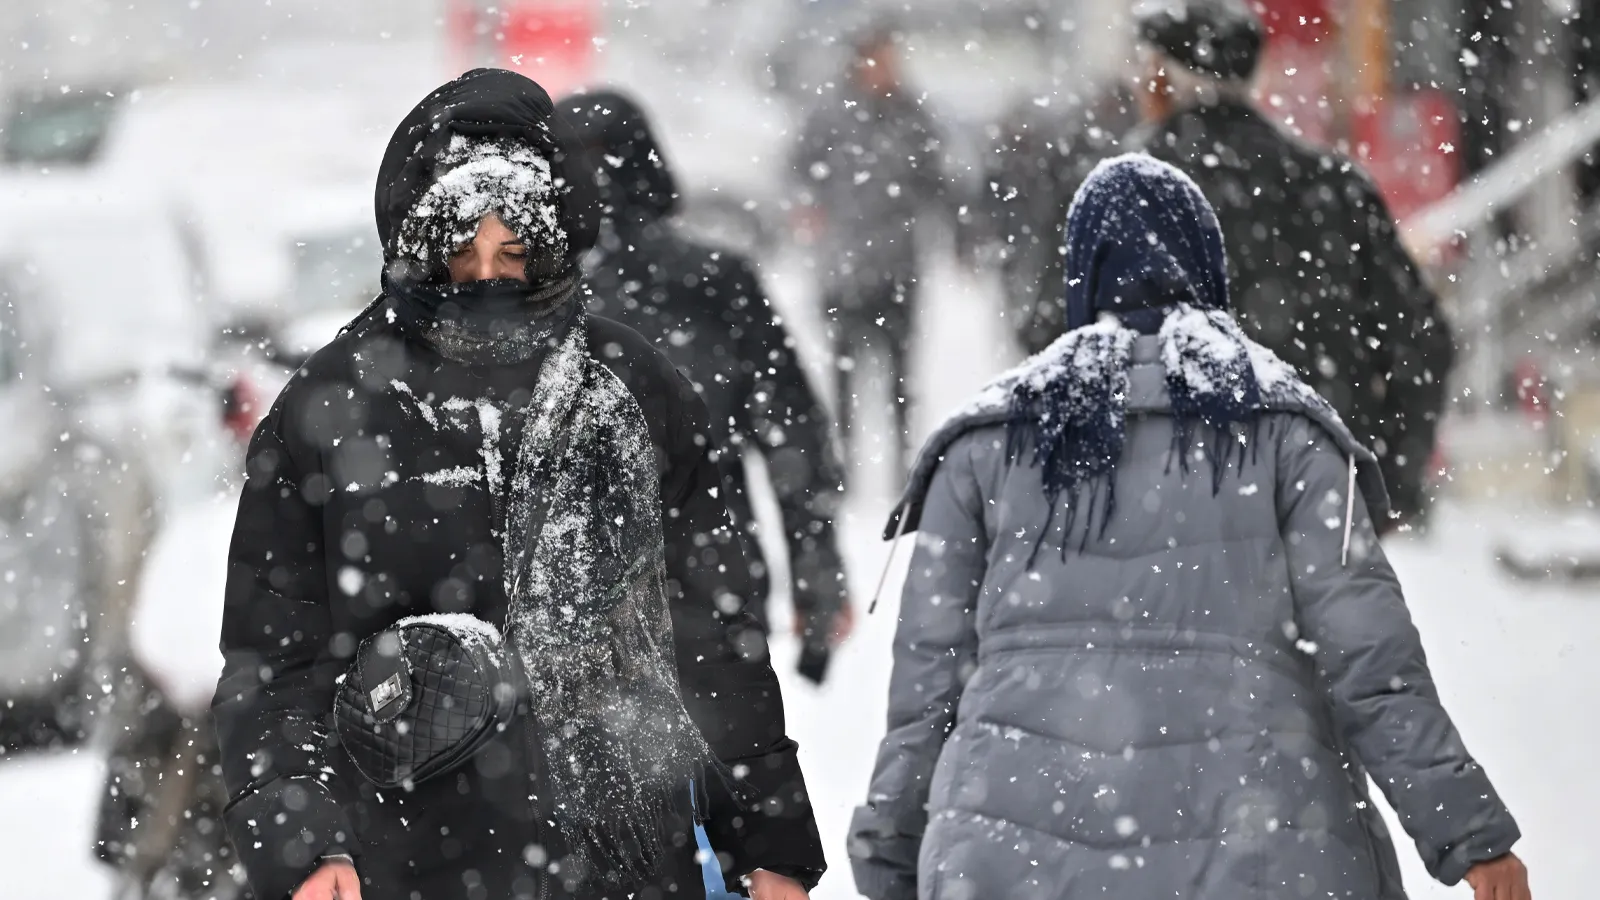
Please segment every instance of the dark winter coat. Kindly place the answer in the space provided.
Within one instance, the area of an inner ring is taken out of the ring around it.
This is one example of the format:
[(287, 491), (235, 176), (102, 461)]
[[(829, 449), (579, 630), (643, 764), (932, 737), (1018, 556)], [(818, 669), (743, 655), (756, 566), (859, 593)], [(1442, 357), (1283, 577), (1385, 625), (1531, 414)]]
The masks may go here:
[(920, 214), (944, 204), (940, 131), (930, 113), (916, 98), (902, 89), (887, 97), (847, 83), (839, 92), (809, 114), (790, 161), (802, 202), (814, 207), (822, 216), (822, 232), (815, 257), (824, 290), (840, 302), (843, 313), (890, 296), (883, 285), (914, 280), (917, 272), (916, 226)]
[(1359, 440), (1377, 451), (1396, 514), (1404, 518), (1423, 511), (1425, 484), (1454, 355), (1452, 339), (1434, 296), (1398, 239), (1395, 224), (1374, 184), (1348, 159), (1307, 146), (1243, 103), (1225, 101), (1181, 111), (1155, 129), (1130, 137), (1128, 144), (1180, 168), (1197, 182), (1215, 209), (1224, 231), (1235, 312), (1248, 333), (1290, 363), (1330, 402)]
[[(843, 488), (826, 412), (808, 383), (790, 335), (770, 305), (752, 264), (737, 254), (704, 245), (685, 236), (672, 219), (677, 197), (672, 177), (642, 112), (625, 97), (608, 92), (577, 95), (561, 104), (600, 169), (601, 194), (609, 212), (597, 247), (585, 263), (593, 298), (589, 311), (629, 326), (648, 338), (690, 377), (706, 404), (720, 446), (732, 451), (721, 458), (733, 520), (748, 530), (754, 524), (744, 462), (744, 455), (757, 452), (764, 458), (782, 517), (795, 607), (825, 644), (828, 623), (845, 602), (845, 580), (833, 520)], [(760, 615), (769, 575), (757, 541), (749, 539), (744, 546), (757, 581), (754, 610)]]
[[(990, 392), (929, 439), (902, 507), (917, 538), (895, 640), (888, 723), (869, 793), (850, 830), (857, 885), (872, 900), (1008, 897), (1020, 900), (1179, 897), (1185, 900), (1264, 900), (1303, 895), (1399, 900), (1404, 897), (1394, 849), (1368, 793), (1368, 773), (1385, 793), (1434, 877), (1454, 884), (1471, 864), (1505, 853), (1519, 830), (1443, 710), (1397, 580), (1375, 536), (1370, 515), (1385, 505), (1371, 455), (1320, 406), (1283, 404), (1259, 421), (1260, 443), (1213, 482), (1205, 468), (1189, 472), (1173, 459), (1174, 421), (1156, 336), (1137, 338), (1126, 401), (1126, 436), (1113, 475), (1118, 503), (1102, 531), (1099, 516), (1077, 515), (1066, 532), (1047, 530), (1034, 565), (1027, 562), (1048, 516), (1039, 468), (1014, 464), (1007, 446), (1007, 391)], [(1352, 466), (1359, 466), (1362, 495), (1349, 498)], [(1353, 526), (1347, 560), (1342, 558), (1347, 514)]]
[[(663, 824), (670, 851), (653, 883), (604, 888), (591, 879), (578, 886), (558, 864), (567, 856), (537, 742), (570, 723), (540, 721), (523, 707), (517, 720), (458, 771), (403, 791), (379, 790), (356, 771), (328, 726), (336, 678), (348, 667), (358, 642), (409, 615), (461, 611), (498, 624), (508, 615), (499, 512), (520, 499), (507, 493), (516, 456), (486, 450), (519, 446), (501, 434), (536, 395), (540, 357), (504, 365), (468, 365), (448, 359), (397, 320), (395, 298), (385, 297), (303, 367), (285, 388), (252, 441), (232, 550), (222, 638), (225, 667), (213, 707), (231, 801), (225, 820), (258, 897), (285, 898), (328, 854), (353, 854), (367, 900), (398, 898), (665, 897), (702, 895), (688, 784)], [(737, 797), (713, 775), (699, 813), (734, 876), (762, 867), (814, 884), (825, 863), (761, 629), (739, 604), (750, 592), (739, 544), (729, 533), (704, 405), (670, 362), (633, 331), (601, 318), (586, 323), (585, 378), (620, 385), (623, 417), (644, 423), (649, 449), (637, 458), (657, 480), (672, 635), (683, 701), (714, 753), (740, 783)], [(414, 136), (464, 129), (495, 137), (559, 133), (548, 98), (521, 76), (479, 70), (434, 93), (400, 126), (380, 174), (377, 214), (387, 256), (398, 224), (432, 177), (411, 155), (429, 152)], [(587, 250), (578, 190), (561, 201), (574, 254)], [(564, 178), (588, 180), (587, 170), (573, 167)], [(592, 437), (579, 435), (571, 447), (595, 447)]]

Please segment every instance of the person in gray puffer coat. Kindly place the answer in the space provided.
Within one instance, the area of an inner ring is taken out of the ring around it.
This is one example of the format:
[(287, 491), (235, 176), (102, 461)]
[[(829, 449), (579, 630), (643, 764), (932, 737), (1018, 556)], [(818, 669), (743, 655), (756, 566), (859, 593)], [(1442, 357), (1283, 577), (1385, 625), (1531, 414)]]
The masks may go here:
[(920, 530), (901, 606), (885, 736), (865, 805), (854, 815), (849, 848), (858, 889), (872, 900), (1083, 900), (1108, 897), (1207, 900), (1320, 897), (1403, 900), (1397, 854), (1369, 795), (1369, 773), (1384, 792), (1432, 875), (1449, 885), (1466, 878), (1483, 898), (1529, 898), (1526, 870), (1510, 850), (1520, 831), (1443, 708), (1400, 588), (1372, 527), (1388, 504), (1374, 455), (1355, 441), (1326, 402), (1270, 352), (1248, 340), (1228, 313), (1225, 259), (1214, 213), (1188, 177), (1148, 157), (1123, 156), (1100, 165), (1078, 193), (1067, 224), (1068, 334), (990, 387), (929, 439), (890, 523), (891, 535)]

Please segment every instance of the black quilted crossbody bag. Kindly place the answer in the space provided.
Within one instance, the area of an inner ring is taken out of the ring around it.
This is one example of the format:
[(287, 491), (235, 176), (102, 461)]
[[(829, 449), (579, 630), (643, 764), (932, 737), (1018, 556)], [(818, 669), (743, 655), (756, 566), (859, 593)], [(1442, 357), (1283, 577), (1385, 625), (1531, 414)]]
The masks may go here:
[[(334, 725), (340, 741), (360, 773), (382, 789), (408, 787), (455, 770), (513, 722), (522, 680), (500, 630), (466, 613), (412, 617), (363, 640), (352, 664), (340, 678), (334, 702)], [(551, 499), (543, 490), (529, 516), (529, 534), (539, 535), (548, 516)], [(552, 460), (563, 459), (571, 430), (570, 421), (561, 430)], [(494, 498), (495, 518), (500, 521), (501, 498)]]
[(426, 616), (405, 620), (362, 641), (352, 666), (342, 678), (335, 698), (335, 727), (341, 743), (360, 773), (379, 787), (395, 788), (419, 783), (454, 770), (509, 724), (514, 716), (518, 694), (507, 651), (494, 627), (475, 619), (476, 627), (458, 621), (464, 616)]

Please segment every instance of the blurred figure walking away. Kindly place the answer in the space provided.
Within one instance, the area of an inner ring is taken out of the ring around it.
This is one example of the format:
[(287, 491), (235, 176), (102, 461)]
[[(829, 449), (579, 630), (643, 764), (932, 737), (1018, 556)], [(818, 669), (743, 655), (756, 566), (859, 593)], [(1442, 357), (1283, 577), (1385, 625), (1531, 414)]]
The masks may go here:
[(223, 812), (229, 798), (222, 780), (216, 733), (205, 710), (185, 710), (171, 700), (141, 667), (130, 664), (123, 692), (128, 695), (116, 711), (113, 741), (107, 760), (106, 790), (101, 797), (95, 836), (95, 855), (118, 873), (115, 900), (254, 900), (245, 874), (225, 831)]
[(833, 645), (849, 633), (852, 621), (834, 521), (843, 487), (827, 414), (807, 382), (790, 334), (771, 308), (753, 265), (738, 254), (696, 243), (673, 220), (679, 201), (674, 178), (643, 111), (631, 98), (611, 90), (573, 95), (560, 104), (596, 167), (605, 215), (597, 245), (584, 264), (591, 291), (590, 312), (636, 329), (689, 375), (707, 405), (719, 445), (730, 514), (751, 539), (744, 542), (755, 583), (750, 609), (767, 624), (771, 578), (754, 533), (755, 524), (744, 460), (749, 453), (761, 455), (781, 513), (798, 634), (805, 642), (801, 673), (820, 683)]
[(1237, 900), (1310, 896), (1405, 900), (1397, 856), (1369, 793), (1369, 771), (1412, 838), (1430, 874), (1449, 885), (1467, 879), (1480, 899), (1529, 900), (1526, 870), (1511, 853), (1520, 830), (1444, 710), (1399, 585), (1373, 529), (1388, 504), (1375, 459), (1289, 366), (1245, 336), (1231, 316), (1222, 235), (1206, 198), (1180, 171), (1138, 154), (1107, 161), (1087, 180), (1070, 212), (1066, 248), (1068, 333), (1048, 350), (994, 382), (926, 444), (888, 531), (920, 531), (902, 601), (889, 694), (889, 722), (867, 798), (849, 830), (857, 889), (873, 900), (956, 898)]
[(898, 478), (905, 470), (909, 446), (906, 387), (907, 353), (917, 306), (918, 220), (921, 213), (937, 209), (946, 217), (940, 132), (930, 114), (903, 83), (896, 31), (880, 22), (854, 43), (854, 55), (837, 94), (810, 113), (791, 161), (805, 230), (812, 234), (824, 308), (832, 319), (837, 371), (837, 411), (847, 460), (853, 461), (857, 401), (864, 367), (876, 358), (890, 386), (897, 440), (888, 447)]
[(1012, 333), (1027, 356), (1041, 351), (1064, 332), (1061, 250), (1067, 210), (1076, 191), (1098, 162), (1116, 153), (1121, 136), (1137, 123), (1133, 93), (1117, 84), (1084, 96), (1066, 94), (1053, 98), (1056, 102), (1041, 106), (1033, 96), (1021, 98), (994, 127), (978, 207), (983, 239), (989, 243), (984, 256), (999, 263)]
[(1379, 522), (1380, 531), (1419, 519), (1426, 511), (1425, 487), (1455, 348), (1434, 294), (1399, 241), (1394, 222), (1374, 184), (1350, 159), (1308, 145), (1285, 132), (1251, 105), (1249, 91), (1263, 44), (1264, 29), (1254, 14), (1229, 0), (1188, 0), (1180, 6), (1152, 4), (1137, 18), (1144, 70), (1138, 96), (1147, 124), (1127, 140), (1128, 149), (1142, 149), (1191, 175), (1215, 207), (1225, 237), (1237, 314), (1246, 332), (1292, 364), (1330, 403), (1361, 442), (1375, 450), (1393, 502), (1394, 522)]

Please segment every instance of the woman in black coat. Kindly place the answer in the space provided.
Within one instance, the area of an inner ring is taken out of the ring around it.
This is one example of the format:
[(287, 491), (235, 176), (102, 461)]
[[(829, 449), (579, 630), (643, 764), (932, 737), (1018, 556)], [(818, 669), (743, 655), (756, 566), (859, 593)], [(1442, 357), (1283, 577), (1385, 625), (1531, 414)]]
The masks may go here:
[[(512, 72), (477, 69), (433, 92), (399, 125), (380, 168), (375, 208), (385, 261), (383, 296), (292, 379), (255, 435), (232, 548), (222, 643), (226, 664), (214, 705), (230, 802), (225, 822), (262, 900), (703, 897), (692, 828), (698, 812), (731, 877), (746, 877), (755, 898), (801, 899), (824, 870), (823, 854), (762, 632), (743, 608), (749, 574), (727, 522), (703, 404), (667, 360), (634, 332), (583, 313), (577, 261), (595, 236), (595, 190), (545, 92)], [(441, 614), (440, 623), (483, 622), (503, 628), (507, 655), (527, 686), (512, 725), (455, 770), (404, 790), (383, 790), (359, 773), (329, 724), (335, 693), (362, 640), (412, 616)]]

